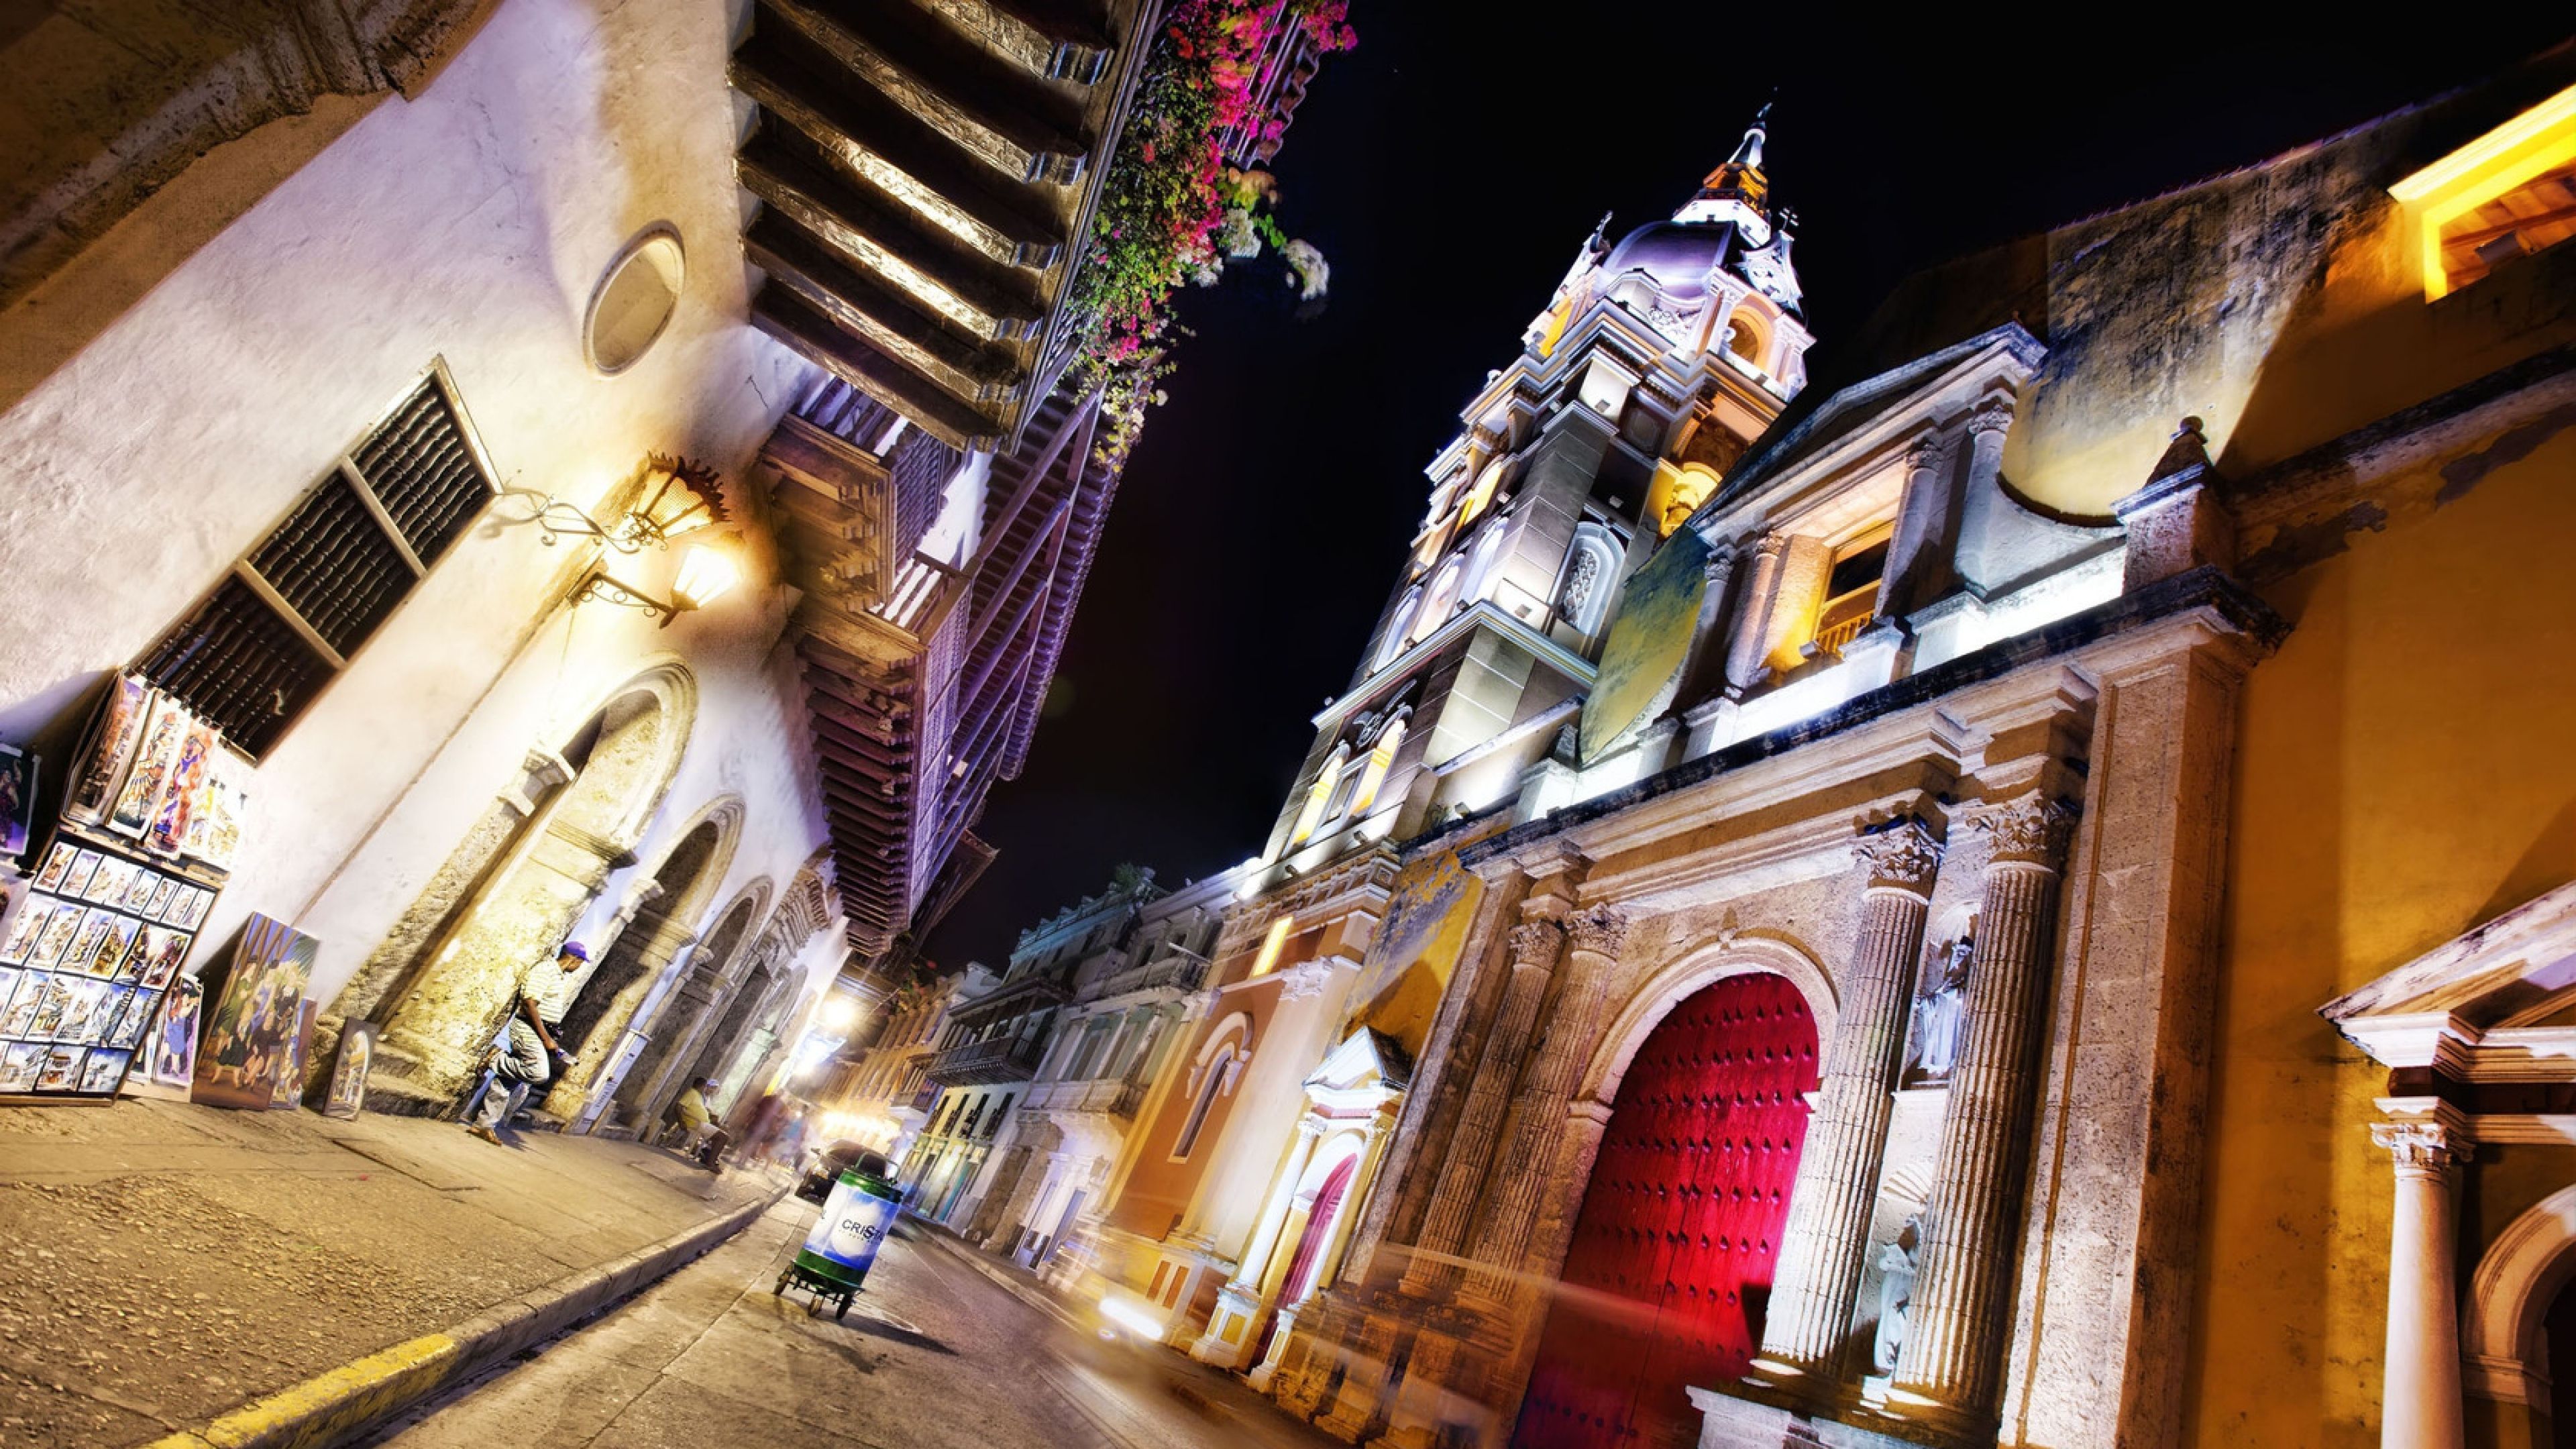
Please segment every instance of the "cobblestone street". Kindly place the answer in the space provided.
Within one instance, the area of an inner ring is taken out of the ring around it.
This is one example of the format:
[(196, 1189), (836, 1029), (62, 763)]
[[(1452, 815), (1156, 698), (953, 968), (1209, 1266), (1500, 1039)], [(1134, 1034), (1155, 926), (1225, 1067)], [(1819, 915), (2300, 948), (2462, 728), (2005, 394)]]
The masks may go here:
[(814, 1221), (815, 1207), (789, 1197), (733, 1241), (592, 1325), (523, 1356), (523, 1361), (418, 1410), (364, 1442), (380, 1449), (476, 1449), (503, 1442), (525, 1449), (684, 1449), (863, 1446), (869, 1449), (1172, 1449), (1197, 1445), (1320, 1446), (1331, 1444), (1224, 1375), (1157, 1348), (1102, 1341), (1021, 1300), (908, 1222), (889, 1244), (845, 1322), (769, 1291), (780, 1266)]

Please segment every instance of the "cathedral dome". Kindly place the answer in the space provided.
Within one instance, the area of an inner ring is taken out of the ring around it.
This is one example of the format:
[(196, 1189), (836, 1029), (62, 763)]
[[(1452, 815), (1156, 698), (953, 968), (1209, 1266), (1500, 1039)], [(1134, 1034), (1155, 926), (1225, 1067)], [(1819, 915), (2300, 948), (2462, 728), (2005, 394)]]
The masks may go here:
[(1709, 272), (1727, 259), (1736, 241), (1737, 227), (1733, 222), (1698, 222), (1662, 221), (1632, 231), (1612, 249), (1603, 264), (1603, 272), (1612, 278), (1631, 271), (1644, 271), (1660, 291), (1679, 298), (1702, 297)]

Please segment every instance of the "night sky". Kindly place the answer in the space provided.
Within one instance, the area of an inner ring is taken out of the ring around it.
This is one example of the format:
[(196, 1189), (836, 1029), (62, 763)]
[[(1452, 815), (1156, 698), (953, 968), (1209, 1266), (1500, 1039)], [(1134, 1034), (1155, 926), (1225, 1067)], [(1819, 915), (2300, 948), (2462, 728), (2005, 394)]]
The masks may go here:
[[(1777, 89), (1766, 159), (1775, 202), (1793, 210), (1817, 376), (1894, 281), (1922, 267), (2257, 160), (2494, 72), (2563, 38), (2536, 7), (2485, 7), (2463, 26), (2349, 24), (2271, 39), (2232, 34), (2217, 12), (2158, 12), (2122, 39), (2088, 22), (2080, 36), (1996, 15), (1910, 39), (1871, 29), (1840, 7), (1738, 7), (1629, 0), (1527, 11), (1404, 0), (1353, 0), (1360, 49), (1328, 58), (1277, 159), (1283, 227), (1319, 245), (1333, 267), (1330, 305), (1301, 321), (1276, 270), (1260, 263), (1184, 300), (1180, 367), (1130, 463), (1024, 777), (998, 786), (978, 832), (1001, 849), (993, 867), (926, 944), (941, 967), (1005, 960), (1017, 931), (1103, 884), (1119, 860), (1151, 865), (1171, 887), (1257, 852), (1313, 736), (1312, 714), (1347, 682), (1427, 501), (1423, 466), (1457, 428), (1457, 411), (1488, 371), (1503, 365), (1602, 211), (1616, 212), (1610, 236), (1669, 214), (1732, 148), (1751, 112)], [(1808, 25), (1748, 19), (1800, 12), (1835, 18)], [(1531, 13), (1557, 21), (1545, 29), (1498, 21)]]

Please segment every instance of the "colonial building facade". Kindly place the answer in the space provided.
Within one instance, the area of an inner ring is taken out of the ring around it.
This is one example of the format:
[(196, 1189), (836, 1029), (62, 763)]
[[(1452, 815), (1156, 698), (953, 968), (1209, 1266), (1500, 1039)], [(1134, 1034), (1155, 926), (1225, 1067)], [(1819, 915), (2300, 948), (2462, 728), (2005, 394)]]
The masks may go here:
[(1374, 1444), (2530, 1444), (2550, 1441), (2552, 1367), (2576, 1361), (2559, 1295), (2576, 1261), (2559, 1050), (2568, 998), (2566, 676), (2497, 620), (2564, 620), (2576, 336), (2576, 60), (2566, 53), (2279, 158), (1954, 264), (1906, 284), (1813, 387), (1760, 128), (1672, 221), (1591, 243), (1436, 465), (1433, 510), (1351, 689), (1318, 717), (1319, 739), (1218, 943), (1202, 1026), (1172, 1063), (1102, 1227), (1091, 1291), (1111, 1324), (1232, 1367), (1338, 1438)]

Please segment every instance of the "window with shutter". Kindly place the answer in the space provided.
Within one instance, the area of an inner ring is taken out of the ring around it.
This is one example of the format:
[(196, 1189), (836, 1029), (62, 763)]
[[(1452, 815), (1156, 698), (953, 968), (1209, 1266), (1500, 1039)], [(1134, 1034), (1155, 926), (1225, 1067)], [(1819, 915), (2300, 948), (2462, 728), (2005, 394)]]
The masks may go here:
[(255, 758), (267, 752), (452, 545), (496, 492), (491, 472), (443, 362), (434, 362), (429, 374), (379, 423), (353, 445), (268, 535), (237, 561), (204, 600), (144, 654), (135, 668)]

